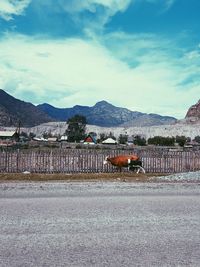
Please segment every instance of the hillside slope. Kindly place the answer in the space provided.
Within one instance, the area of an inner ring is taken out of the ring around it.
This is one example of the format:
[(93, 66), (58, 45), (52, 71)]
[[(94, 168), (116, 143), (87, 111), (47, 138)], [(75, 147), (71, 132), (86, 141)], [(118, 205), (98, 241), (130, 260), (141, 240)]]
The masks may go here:
[(30, 103), (26, 102), (20, 100), (15, 98), (4, 91), (4, 90), (0, 89), (0, 126), (18, 126), (19, 121), (20, 121), (22, 126), (27, 127), (38, 125), (42, 123), (53, 121), (55, 121), (55, 119), (53, 119), (37, 107)]

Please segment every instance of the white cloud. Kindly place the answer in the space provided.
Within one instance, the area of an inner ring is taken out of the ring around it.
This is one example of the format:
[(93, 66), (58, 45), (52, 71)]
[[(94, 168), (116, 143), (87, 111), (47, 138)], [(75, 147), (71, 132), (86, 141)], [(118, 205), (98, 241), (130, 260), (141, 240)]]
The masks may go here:
[(66, 11), (73, 13), (77, 13), (87, 10), (93, 13), (95, 13), (97, 10), (97, 6), (101, 6), (112, 11), (113, 14), (120, 11), (125, 11), (126, 9), (132, 1), (133, 0), (83, 0), (85, 1), (79, 0), (70, 0), (68, 1), (62, 0), (58, 3), (61, 5), (65, 8)]
[(29, 4), (32, 1), (30, 0), (1, 0), (0, 3), (0, 17), (1, 17), (6, 20), (11, 20), (13, 15), (19, 15), (23, 14), (23, 13), (25, 9)]
[[(129, 6), (133, 0), (85, 0), (83, 6), (81, 6), (82, 10), (88, 10), (91, 12), (95, 13), (96, 17), (95, 19), (95, 23), (94, 24), (94, 20), (90, 21), (87, 20), (86, 23), (86, 27), (92, 28), (94, 29), (103, 27), (105, 24), (109, 22), (110, 18), (114, 16), (116, 13), (120, 12), (124, 12)], [(103, 7), (103, 10), (102, 10), (98, 8), (99, 6)], [(84, 2), (80, 0), (82, 4)]]
[(173, 4), (174, 4), (176, 0), (166, 0), (165, 7), (166, 5), (166, 9), (167, 9), (171, 8)]
[[(131, 4), (141, 0), (80, 0), (59, 0), (56, 4), (54, 0), (34, 0), (34, 4), (38, 3), (37, 4), (39, 10), (48, 8), (57, 12), (59, 9), (64, 10), (69, 13), (73, 15), (74, 20), (78, 23), (82, 22), (86, 24), (85, 26), (89, 25), (92, 27), (102, 26), (106, 24), (112, 16), (119, 12), (124, 12)], [(6, 20), (11, 20), (14, 15), (22, 15), (25, 10), (32, 0), (0, 0), (0, 17)], [(166, 10), (172, 6), (176, 0), (143, 0), (141, 1), (146, 1), (153, 4), (159, 3), (163, 3)], [(87, 14), (85, 17), (79, 14), (85, 11), (88, 11), (96, 16), (92, 19), (88, 19)]]
[(169, 7), (173, 5), (175, 2), (176, 1), (178, 0), (142, 0), (144, 1), (155, 4), (157, 3), (161, 3), (164, 4)]
[(87, 10), (94, 13), (97, 11), (97, 7), (98, 5), (108, 9), (110, 9), (112, 15), (118, 12), (123, 12), (128, 8), (131, 3), (134, 4), (139, 1), (148, 2), (152, 4), (161, 4), (165, 6), (166, 8), (170, 8), (174, 3), (177, 0), (83, 0), (85, 1), (79, 0), (70, 0), (66, 1), (64, 0), (60, 0), (59, 3), (61, 5), (69, 12), (73, 13), (77, 12), (81, 12), (85, 10)]
[(48, 9), (57, 13), (61, 13), (66, 12), (70, 15), (75, 24), (82, 28), (84, 30), (90, 29), (96, 31), (103, 28), (103, 27), (110, 19), (114, 15), (119, 12), (124, 12), (132, 2), (134, 0), (60, 0), (56, 2), (56, 5), (54, 0), (34, 0), (37, 5), (38, 10), (42, 13), (43, 11)]
[(177, 0), (139, 0), (137, 1), (142, 1), (147, 2), (153, 4), (161, 4), (164, 8), (163, 12), (164, 10), (164, 12), (170, 9)]
[[(0, 88), (4, 89), (18, 97), (25, 100), (39, 103), (46, 102), (59, 107), (70, 107), (77, 104), (84, 105), (94, 105), (96, 102), (104, 99), (116, 105), (143, 112), (179, 116), (181, 119), (185, 114), (188, 107), (197, 101), (196, 97), (199, 93), (200, 87), (196, 82), (189, 87), (179, 84), (196, 71), (192, 61), (190, 61), (190, 67), (186, 66), (188, 58), (176, 59), (163, 52), (161, 45), (164, 41), (154, 39), (149, 37), (149, 44), (151, 44), (152, 51), (144, 53), (141, 57), (137, 54), (142, 44), (145, 46), (141, 36), (133, 36), (133, 41), (129, 35), (127, 43), (130, 53), (127, 57), (131, 55), (136, 57), (138, 61), (138, 65), (133, 67), (119, 57), (117, 53), (113, 54), (98, 41), (86, 41), (79, 39), (67, 39), (58, 41), (35, 39), (17, 35), (15, 36), (8, 36), (0, 41)], [(127, 48), (124, 43), (123, 46), (125, 51)], [(131, 50), (130, 41), (134, 49)]]

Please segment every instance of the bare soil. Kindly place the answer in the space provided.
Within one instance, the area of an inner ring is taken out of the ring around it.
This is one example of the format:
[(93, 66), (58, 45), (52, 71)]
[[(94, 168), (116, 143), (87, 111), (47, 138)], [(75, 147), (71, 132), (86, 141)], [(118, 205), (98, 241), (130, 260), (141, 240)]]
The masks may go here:
[(157, 176), (165, 175), (166, 174), (150, 173), (145, 174), (139, 173), (140, 174), (123, 172), (121, 173), (87, 173), (65, 174), (53, 174), (27, 173), (1, 173), (0, 176), (0, 182), (9, 181), (113, 181), (136, 182), (153, 182), (155, 177), (155, 181)]

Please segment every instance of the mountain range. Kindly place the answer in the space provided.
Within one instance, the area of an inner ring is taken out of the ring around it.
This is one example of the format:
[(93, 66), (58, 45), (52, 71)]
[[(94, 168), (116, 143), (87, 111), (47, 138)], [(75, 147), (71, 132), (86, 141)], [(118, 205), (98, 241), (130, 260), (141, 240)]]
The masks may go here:
[(76, 114), (80, 114), (86, 117), (88, 124), (106, 127), (127, 126), (127, 127), (132, 126), (148, 126), (157, 125), (170, 124), (176, 122), (175, 118), (167, 116), (163, 116), (155, 114), (148, 114), (135, 111), (131, 111), (125, 108), (117, 107), (105, 101), (99, 101), (93, 107), (83, 106), (77, 105), (71, 108), (56, 108), (48, 104), (38, 105), (38, 108), (47, 114), (51, 117), (59, 121), (65, 121)]
[(76, 105), (71, 108), (57, 108), (50, 105), (46, 103), (36, 106), (31, 103), (28, 103), (15, 98), (4, 91), (5, 90), (0, 89), (0, 126), (17, 126), (20, 120), (22, 126), (27, 127), (31, 127), (42, 123), (54, 121), (67, 121), (71, 117), (77, 114), (83, 115), (87, 118), (87, 123), (93, 125), (109, 127), (118, 126), (122, 126), (126, 127), (133, 126), (146, 126), (161, 125), (172, 124), (176, 122), (176, 118), (168, 116), (163, 116), (156, 114), (150, 114), (134, 111), (129, 110), (125, 108), (117, 107), (105, 101), (97, 102), (93, 107)]

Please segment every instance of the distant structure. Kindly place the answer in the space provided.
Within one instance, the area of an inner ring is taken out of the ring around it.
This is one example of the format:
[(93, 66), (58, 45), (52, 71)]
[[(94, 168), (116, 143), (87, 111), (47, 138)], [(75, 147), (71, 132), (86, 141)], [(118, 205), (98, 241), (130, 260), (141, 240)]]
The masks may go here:
[(0, 131), (0, 145), (3, 146), (10, 146), (14, 144), (18, 141), (19, 141), (19, 133), (16, 131)]
[(110, 137), (108, 138), (103, 141), (102, 140), (102, 144), (108, 144), (106, 145), (110, 144), (108, 145), (113, 145), (117, 144), (117, 141)]
[(86, 144), (93, 145), (97, 143), (96, 140), (95, 136), (94, 138), (90, 133), (89, 136), (88, 134), (84, 140), (84, 144)]
[(68, 137), (66, 135), (62, 135), (59, 141), (64, 142), (68, 140)]

